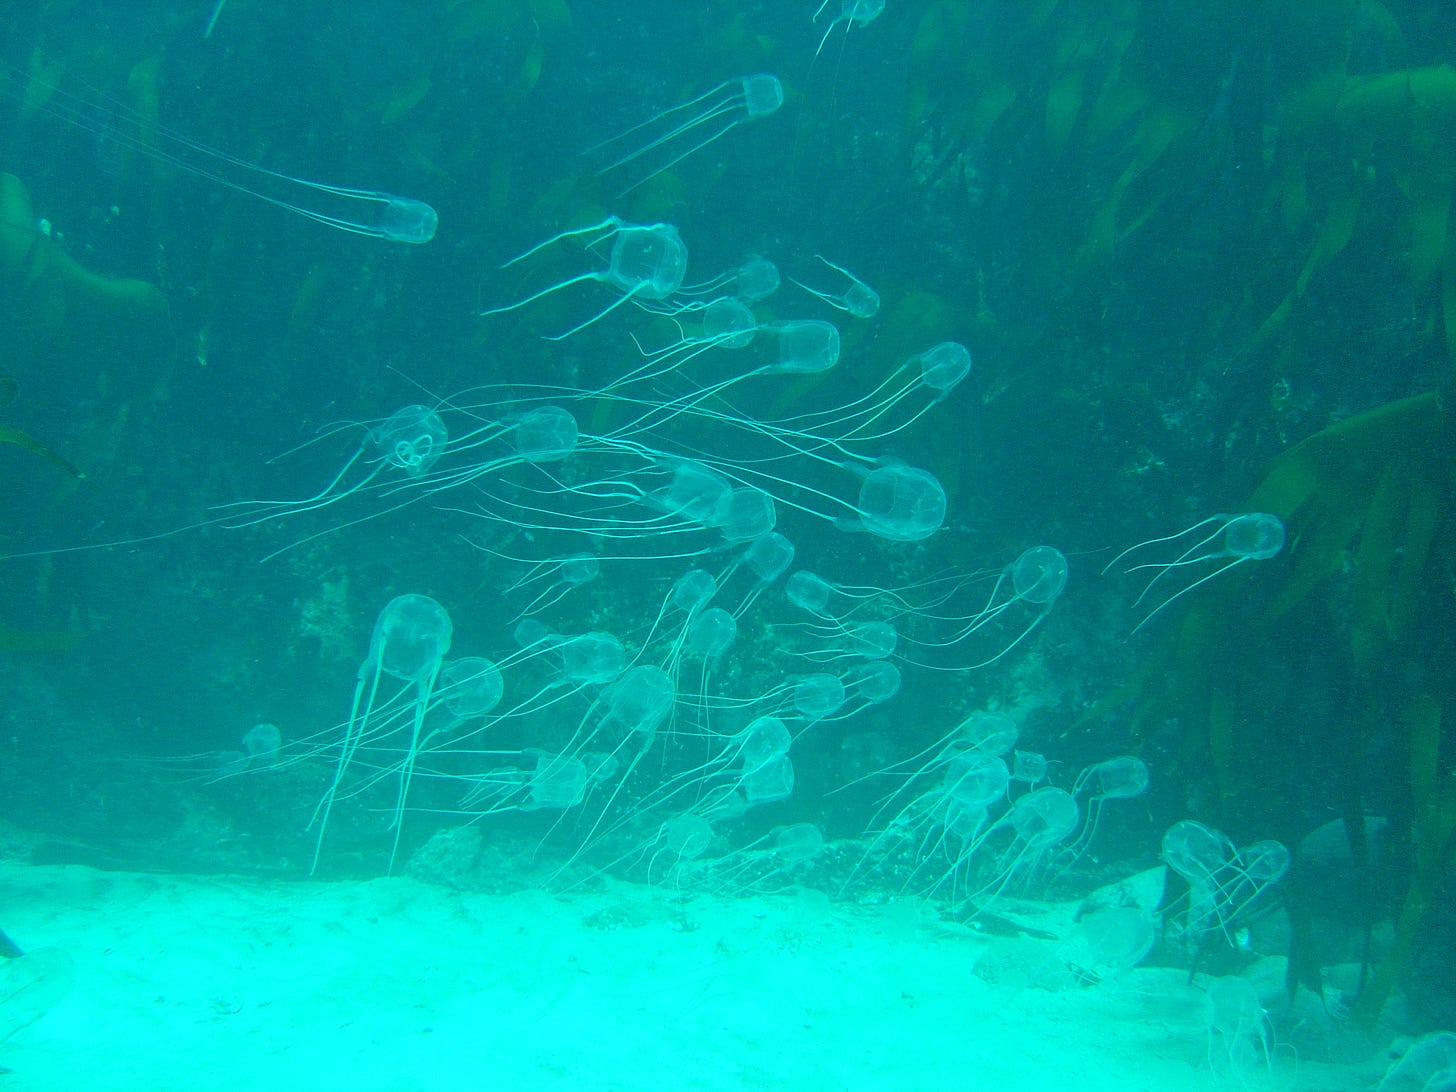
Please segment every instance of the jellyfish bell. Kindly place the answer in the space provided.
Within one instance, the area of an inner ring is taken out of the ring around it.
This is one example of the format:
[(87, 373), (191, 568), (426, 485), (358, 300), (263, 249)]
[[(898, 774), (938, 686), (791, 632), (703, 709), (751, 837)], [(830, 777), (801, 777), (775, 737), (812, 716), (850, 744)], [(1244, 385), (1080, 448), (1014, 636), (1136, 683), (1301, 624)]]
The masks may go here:
[(754, 256), (745, 261), (736, 271), (734, 286), (738, 297), (748, 303), (756, 303), (774, 294), (779, 288), (781, 281), (779, 270), (773, 262), (760, 256)]
[(703, 526), (717, 526), (734, 504), (747, 505), (747, 497), (741, 497), (736, 501), (730, 500), (733, 489), (732, 484), (721, 474), (702, 463), (691, 459), (680, 459), (671, 464), (671, 478), (667, 486), (648, 495), (648, 499), (662, 510)]
[(819, 374), (830, 370), (838, 363), (841, 350), (841, 341), (838, 328), (831, 323), (821, 320), (786, 320), (761, 327), (765, 331), (778, 339), (778, 360), (759, 368), (759, 374)]
[(886, 701), (898, 693), (901, 686), (901, 673), (895, 665), (884, 660), (871, 660), (856, 667), (851, 674), (851, 683), (855, 692), (869, 704), (878, 704)]
[(439, 698), (451, 714), (461, 718), (486, 716), (498, 706), (505, 689), (500, 669), (491, 660), (477, 656), (468, 656), (448, 661), (441, 667), (438, 683)]
[(713, 515), (712, 524), (728, 542), (749, 542), (769, 534), (777, 522), (776, 506), (771, 495), (754, 487), (744, 487), (731, 490), (720, 498)]
[(626, 653), (620, 641), (612, 634), (600, 631), (592, 631), (565, 639), (558, 647), (562, 656), (564, 679), (574, 684), (605, 684), (617, 679), (626, 668)]
[(751, 540), (743, 555), (743, 561), (763, 584), (772, 583), (792, 564), (795, 554), (795, 547), (789, 539), (778, 532), (770, 531)]
[(917, 367), (925, 385), (939, 392), (942, 397), (960, 383), (969, 373), (972, 367), (970, 352), (962, 343), (947, 341), (938, 344), (911, 358), (910, 363)]
[(828, 604), (834, 592), (833, 586), (816, 574), (805, 570), (798, 570), (790, 575), (785, 584), (784, 593), (791, 603), (812, 614), (822, 616), (826, 615)]
[(703, 311), (702, 322), (704, 339), (709, 345), (731, 349), (742, 348), (752, 343), (758, 328), (757, 322), (752, 312), (744, 302), (734, 297), (725, 297), (711, 302)]
[(565, 458), (575, 451), (580, 437), (578, 424), (574, 416), (562, 407), (547, 405), (534, 408), (517, 418), (512, 429), (512, 440), (516, 450), (522, 458), (531, 463), (555, 462)]
[(420, 477), (430, 470), (445, 452), (448, 439), (448, 431), (438, 412), (421, 405), (413, 404), (401, 408), (371, 431), (370, 442), (381, 460), (402, 470), (411, 477)]
[(1251, 560), (1266, 560), (1275, 556), (1281, 551), (1285, 543), (1285, 529), (1282, 521), (1275, 516), (1267, 513), (1244, 513), (1236, 516), (1229, 520), (1223, 530), (1225, 548), (1230, 556)]
[(900, 464), (886, 464), (867, 471), (861, 483), (855, 517), (841, 520), (838, 525), (844, 530), (863, 530), (890, 541), (907, 542), (921, 541), (931, 536), (943, 526), (947, 508), (946, 495), (938, 480), (928, 471)]
[(685, 635), (685, 648), (689, 653), (704, 659), (714, 659), (726, 651), (733, 643), (737, 635), (737, 623), (732, 614), (720, 607), (709, 607), (694, 615), (688, 624)]
[(617, 231), (610, 253), (608, 279), (623, 291), (648, 300), (662, 300), (672, 295), (681, 286), (686, 272), (688, 257), (687, 249), (676, 227), (663, 223), (646, 225), (627, 224)]
[(1024, 551), (1013, 564), (1011, 573), (1012, 585), (1015, 595), (1024, 601), (1039, 605), (1048, 605), (1058, 597), (1064, 588), (1068, 577), (1068, 565), (1065, 557), (1061, 552), (1050, 546), (1037, 546)]

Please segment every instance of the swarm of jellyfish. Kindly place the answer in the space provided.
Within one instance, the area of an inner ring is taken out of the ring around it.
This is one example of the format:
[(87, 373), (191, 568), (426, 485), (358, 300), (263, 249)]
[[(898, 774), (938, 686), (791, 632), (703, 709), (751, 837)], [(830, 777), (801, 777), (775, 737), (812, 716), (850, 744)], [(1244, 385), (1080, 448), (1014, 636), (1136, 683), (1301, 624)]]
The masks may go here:
[[(219, 505), (200, 524), (275, 530), (267, 557), (420, 507), (451, 519), (490, 579), (497, 612), (485, 646), (456, 650), (452, 606), (412, 591), (383, 602), (336, 724), (296, 736), (258, 724), (235, 752), (203, 757), (212, 777), (279, 776), (304, 767), (320, 774), (310, 821), (313, 870), (328, 868), (343, 813), (373, 816), (378, 867), (391, 872), (431, 827), (513, 821), (532, 831), (551, 882), (567, 887), (607, 872), (724, 895), (767, 894), (802, 881), (830, 845), (820, 823), (778, 820), (806, 778), (828, 795), (858, 786), (879, 794), (841, 869), (841, 892), (875, 889), (937, 901), (965, 917), (1046, 885), (1091, 853), (1105, 813), (1146, 790), (1150, 772), (1140, 757), (1120, 754), (1069, 772), (1052, 756), (1018, 748), (1019, 722), (1003, 711), (946, 712), (933, 739), (835, 785), (803, 756), (898, 701), (908, 680), (955, 679), (1008, 663), (1041, 632), (1069, 584), (1069, 558), (1051, 544), (935, 573), (904, 560), (945, 532), (956, 505), (934, 469), (905, 461), (921, 423), (973, 412), (958, 394), (973, 370), (966, 345), (945, 339), (898, 360), (877, 359), (874, 340), (843, 335), (874, 329), (886, 283), (845, 255), (747, 253), (724, 270), (696, 271), (680, 228), (593, 210), (492, 266), (509, 288), (477, 313), (484, 325), (539, 308), (570, 316), (542, 333), (543, 350), (581, 335), (616, 346), (589, 380), (488, 382), (330, 426), (274, 460), (289, 476), (276, 495)], [(621, 197), (709, 148), (768, 130), (786, 98), (780, 78), (765, 73), (729, 77), (583, 151), (593, 174)], [(1188, 820), (1167, 831), (1163, 857), (1185, 886), (1169, 913), (1187, 938), (1231, 937), (1264, 904), (1288, 863), (1277, 842), (1236, 849), (1225, 835)], [(1106, 567), (1141, 577), (1136, 631), (1229, 570), (1279, 554), (1285, 529), (1272, 514), (1217, 515), (1121, 551)], [(413, 245), (433, 239), (438, 218), (424, 201), (295, 179), (184, 142), (167, 153), (178, 165), (331, 227)], [(884, 0), (825, 1), (812, 16), (823, 28), (815, 56), (835, 37), (844, 49), (882, 13)], [(1096, 958), (1076, 956), (1082, 974), (1101, 975)]]

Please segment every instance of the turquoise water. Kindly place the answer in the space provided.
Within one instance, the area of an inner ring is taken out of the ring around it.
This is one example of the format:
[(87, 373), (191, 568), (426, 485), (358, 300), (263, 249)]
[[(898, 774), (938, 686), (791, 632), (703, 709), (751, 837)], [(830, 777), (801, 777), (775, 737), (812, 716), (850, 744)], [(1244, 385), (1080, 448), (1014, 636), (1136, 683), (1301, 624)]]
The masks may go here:
[[(1225, 976), (1291, 950), (1305, 992), (1378, 939), (1362, 1020), (1388, 1037), (1451, 1026), (1449, 944), (1451, 429), (1439, 398), (1450, 382), (1449, 124), (1456, 119), (1450, 15), (1425, 5), (1232, 3), (1211, 14), (1153, 4), (900, 2), (862, 23), (796, 4), (332, 3), (301, 9), (231, 0), (204, 36), (213, 5), (4, 4), (0, 168), (15, 178), (4, 208), (5, 419), (85, 474), (6, 444), (2, 819), (37, 834), (36, 863), (367, 878), (394, 871), (468, 887), (588, 889), (605, 875), (738, 897), (803, 885), (858, 903), (923, 896), (949, 921), (999, 922), (1007, 899), (1070, 900), (1167, 861), (1175, 878), (1142, 912), (1154, 963)], [(922, 380), (922, 354), (952, 341), (969, 351), (969, 374)], [(1286, 538), (1241, 544), (1236, 513), (1268, 513)], [(748, 288), (752, 258), (776, 264), (777, 291)]]

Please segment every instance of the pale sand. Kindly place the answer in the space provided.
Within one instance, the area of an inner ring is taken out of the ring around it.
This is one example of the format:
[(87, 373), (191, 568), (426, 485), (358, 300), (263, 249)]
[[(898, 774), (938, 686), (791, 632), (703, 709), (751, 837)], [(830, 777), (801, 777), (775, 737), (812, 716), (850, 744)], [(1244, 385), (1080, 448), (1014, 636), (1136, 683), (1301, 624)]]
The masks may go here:
[(23, 946), (64, 948), (76, 961), (75, 983), (67, 998), (0, 1046), (4, 1092), (269, 1089), (432, 1090), (493, 1089), (966, 1089), (1156, 1092), (1237, 1087), (1339, 1092), (1370, 1087), (1380, 1067), (1335, 1068), (1279, 1051), (1273, 1062), (1233, 1081), (1212, 1074), (1198, 995), (1177, 969), (1142, 969), (1090, 988), (1069, 983), (1053, 941), (988, 936), (938, 923), (914, 903), (858, 908), (809, 892), (725, 899), (612, 883), (604, 892), (463, 894), (405, 879), (323, 883), (102, 872), (82, 867), (0, 864), (0, 924)]

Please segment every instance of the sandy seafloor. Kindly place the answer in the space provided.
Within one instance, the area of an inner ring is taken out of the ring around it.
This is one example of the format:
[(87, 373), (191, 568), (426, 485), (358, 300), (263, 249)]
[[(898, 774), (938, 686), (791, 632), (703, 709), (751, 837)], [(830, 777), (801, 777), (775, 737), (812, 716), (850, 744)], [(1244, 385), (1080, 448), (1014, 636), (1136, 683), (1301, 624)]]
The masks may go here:
[[(1334, 1091), (1373, 1088), (1384, 1065), (1378, 1048), (1347, 1065), (1295, 1056), (1296, 1047), (1275, 1045), (1272, 1061), (1233, 1074), (1212, 1069), (1201, 994), (1174, 968), (1141, 968), (1090, 988), (1069, 982), (1052, 940), (994, 935), (940, 922), (913, 900), (872, 907), (837, 903), (812, 890), (727, 898), (615, 883), (588, 893), (467, 894), (405, 878), (328, 882), (118, 872), (0, 862), (4, 927), (22, 946), (63, 948), (75, 961), (75, 981), (66, 997), (0, 1045), (2, 1090), (353, 1089), (361, 1092), (456, 1089), (991, 1089), (1147, 1092), (1234, 1087)], [(1047, 908), (1045, 925), (1057, 932), (1066, 908)]]

